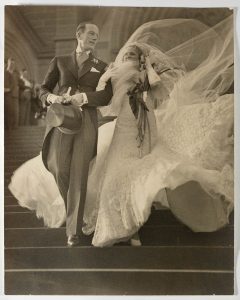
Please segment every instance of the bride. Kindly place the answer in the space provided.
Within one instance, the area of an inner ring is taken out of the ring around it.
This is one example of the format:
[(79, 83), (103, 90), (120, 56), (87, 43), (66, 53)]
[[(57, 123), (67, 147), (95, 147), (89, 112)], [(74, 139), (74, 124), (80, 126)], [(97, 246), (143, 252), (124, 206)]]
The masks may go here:
[[(143, 25), (135, 32), (119, 53), (115, 61), (113, 69), (109, 69), (99, 82), (98, 89), (104, 88), (104, 82), (110, 78), (113, 86), (114, 94), (110, 106), (100, 109), (103, 116), (117, 116), (116, 120), (99, 127), (98, 153), (90, 168), (87, 197), (85, 205), (83, 233), (88, 234), (94, 232), (92, 244), (100, 247), (112, 245), (117, 242), (131, 238), (146, 221), (150, 214), (153, 202), (158, 202), (170, 208), (177, 217), (194, 231), (214, 231), (227, 224), (229, 215), (233, 208), (233, 94), (225, 94), (233, 80), (232, 72), (233, 56), (232, 29), (232, 18), (228, 18), (213, 28), (209, 28), (195, 20), (166, 20), (154, 21)], [(9, 188), (21, 205), (36, 211), (37, 217), (43, 217), (45, 224), (50, 227), (59, 227), (65, 222), (65, 207), (52, 175), (44, 168), (40, 155), (27, 162), (14, 172)], [(190, 181), (197, 181), (208, 196), (200, 210), (197, 199), (183, 199), (175, 200), (170, 192)], [(174, 39), (163, 31), (170, 28), (175, 35)], [(178, 30), (182, 33), (180, 37)]]

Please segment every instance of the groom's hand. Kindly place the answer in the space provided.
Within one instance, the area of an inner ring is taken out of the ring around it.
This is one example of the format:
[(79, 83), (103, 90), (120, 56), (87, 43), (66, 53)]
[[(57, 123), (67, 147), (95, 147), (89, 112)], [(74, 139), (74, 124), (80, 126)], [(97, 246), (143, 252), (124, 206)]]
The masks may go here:
[(71, 100), (72, 98), (70, 94), (71, 90), (71, 87), (69, 87), (66, 93), (63, 94), (64, 99), (63, 103), (66, 104), (67, 103), (71, 103)]
[(62, 96), (57, 95), (53, 94), (49, 94), (47, 97), (47, 101), (49, 104), (58, 103), (62, 103), (64, 101), (64, 97)]
[(77, 93), (79, 94), (72, 95), (71, 98), (71, 103), (76, 106), (81, 107), (83, 105), (88, 103), (86, 94), (82, 93)]

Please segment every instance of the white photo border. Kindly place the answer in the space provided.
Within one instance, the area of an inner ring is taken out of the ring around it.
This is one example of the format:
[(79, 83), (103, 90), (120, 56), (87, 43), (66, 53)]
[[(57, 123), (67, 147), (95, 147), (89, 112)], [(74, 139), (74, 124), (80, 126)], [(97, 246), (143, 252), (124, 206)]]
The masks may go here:
[[(72, 0), (68, 1), (64, 0), (26, 0), (22, 1), (8, 0), (2, 0), (0, 6), (0, 54), (1, 58), (0, 87), (1, 94), (0, 123), (0, 136), (2, 137), (0, 151), (0, 166), (1, 170), (0, 183), (1, 198), (0, 209), (0, 299), (25, 299), (29, 296), (5, 296), (4, 293), (4, 200), (4, 181), (3, 177), (4, 171), (4, 142), (3, 101), (4, 97), (3, 88), (4, 49), (4, 5), (62, 5), (69, 6), (73, 5), (100, 6), (120, 6), (143, 7), (190, 7), (194, 8), (223, 7), (234, 9), (235, 13), (235, 73), (234, 77), (235, 85), (234, 89), (235, 97), (234, 111), (235, 121), (234, 129), (235, 131), (235, 160), (234, 164), (235, 174), (235, 186), (234, 190), (235, 194), (234, 221), (234, 255), (235, 277), (234, 287), (235, 295), (231, 296), (214, 296), (215, 299), (239, 299), (240, 293), (240, 205), (239, 201), (240, 191), (240, 59), (240, 14), (239, 12), (240, 4), (239, 0), (217, 0), (213, 1), (209, 0), (194, 1), (188, 0), (131, 0), (131, 5), (129, 5), (129, 0), (103, 0), (99, 1), (89, 0)], [(158, 299), (185, 299), (188, 297), (202, 299), (211, 299), (213, 296), (151, 296)], [(31, 296), (31, 299), (59, 299), (60, 296)], [(73, 299), (87, 297), (85, 296), (61, 296), (61, 299)], [(144, 299), (151, 297), (143, 296), (134, 296), (135, 299), (139, 298)], [(106, 296), (88, 296), (88, 299), (98, 298)], [(123, 296), (114, 296), (114, 298), (119, 298)]]

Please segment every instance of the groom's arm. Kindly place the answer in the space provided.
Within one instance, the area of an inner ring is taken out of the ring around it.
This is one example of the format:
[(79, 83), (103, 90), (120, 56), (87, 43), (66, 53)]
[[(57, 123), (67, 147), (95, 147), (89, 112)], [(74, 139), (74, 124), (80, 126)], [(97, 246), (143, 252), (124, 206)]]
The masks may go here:
[[(104, 106), (108, 105), (111, 100), (113, 93), (112, 86), (110, 78), (103, 80), (107, 83), (99, 90), (96, 86), (96, 91), (90, 92), (83, 92), (70, 96), (72, 97), (71, 102), (73, 104), (77, 106), (83, 106), (81, 105), (92, 107)], [(100, 70), (99, 76), (99, 80), (101, 80), (102, 76), (102, 75), (106, 73), (107, 65), (107, 64), (99, 60), (98, 62), (99, 64), (98, 70)]]
[[(106, 82), (104, 87), (100, 90), (97, 89), (96, 91), (92, 92), (85, 92), (86, 96), (85, 100), (87, 100), (87, 105), (96, 107), (99, 106), (104, 106), (108, 105), (113, 95), (112, 84), (111, 85), (111, 80), (109, 77), (109, 80), (105, 80)], [(99, 61), (101, 71), (99, 79), (100, 81), (102, 77), (106, 72), (108, 68), (108, 66), (105, 62)]]
[(49, 105), (47, 98), (50, 94), (52, 94), (55, 87), (59, 79), (59, 71), (57, 65), (57, 59), (55, 56), (50, 63), (47, 73), (42, 84), (40, 88), (40, 92), (39, 97), (43, 104), (45, 105)]
[(85, 95), (86, 93), (88, 103), (86, 104), (89, 106), (104, 106), (108, 105), (113, 95), (111, 80), (108, 80), (104, 90), (92, 92), (86, 92)]

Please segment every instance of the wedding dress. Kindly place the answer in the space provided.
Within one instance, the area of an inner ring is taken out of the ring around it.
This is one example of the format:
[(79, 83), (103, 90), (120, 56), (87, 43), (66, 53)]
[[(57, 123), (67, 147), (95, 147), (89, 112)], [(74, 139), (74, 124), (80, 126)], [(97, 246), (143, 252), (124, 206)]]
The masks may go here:
[[(119, 93), (119, 100), (122, 104), (116, 123), (113, 137), (106, 156), (103, 166), (99, 165), (101, 173), (97, 177), (90, 173), (89, 182), (89, 192), (91, 188), (91, 176), (100, 180), (93, 185), (97, 188), (96, 194), (91, 198), (87, 198), (85, 210), (85, 223), (84, 232), (88, 234), (95, 231), (92, 243), (96, 246), (106, 246), (127, 239), (137, 231), (146, 221), (150, 215), (153, 202), (159, 202), (165, 205), (165, 188), (173, 189), (191, 180), (199, 182), (202, 188), (215, 199), (216, 211), (226, 212), (219, 215), (215, 225), (215, 230), (221, 227), (227, 223), (229, 214), (232, 209), (233, 189), (233, 178), (232, 155), (233, 151), (231, 131), (233, 123), (233, 95), (220, 96), (215, 102), (186, 105), (173, 109), (174, 98), (169, 99), (167, 108), (155, 110), (158, 129), (154, 134), (154, 123), (152, 119), (151, 130), (155, 143), (152, 148), (151, 152), (140, 158), (136, 140), (137, 133), (136, 121), (130, 107), (127, 94), (124, 95)], [(208, 215), (204, 224), (195, 223), (195, 216), (193, 215), (188, 225), (195, 231), (212, 231), (212, 215)], [(128, 79), (125, 83), (121, 82), (122, 87), (125, 86), (125, 90), (130, 82)], [(147, 99), (150, 107), (151, 99)]]
[[(162, 77), (170, 93), (168, 99), (154, 111), (153, 106), (153, 98), (150, 93), (147, 99), (149, 128), (146, 134), (141, 152), (136, 138), (138, 134), (135, 118), (129, 102), (128, 90), (135, 84), (139, 76), (139, 72), (134, 63), (121, 63), (121, 50), (115, 62), (119, 65), (119, 70), (112, 80), (114, 95), (110, 106), (103, 109), (103, 113), (118, 115), (117, 119), (100, 127), (97, 157), (92, 162), (89, 175), (87, 196), (85, 205), (83, 233), (88, 234), (94, 232), (93, 245), (102, 247), (111, 245), (117, 242), (128, 239), (148, 220), (153, 202), (159, 202), (166, 206), (172, 207), (166, 196), (165, 188), (172, 190), (190, 181), (197, 181), (203, 190), (210, 196), (208, 201), (212, 202), (217, 212), (222, 212), (213, 216), (206, 211), (205, 223), (200, 225), (195, 220), (194, 210), (188, 210), (184, 203), (178, 205), (188, 214), (186, 224), (195, 231), (212, 231), (222, 227), (228, 222), (229, 215), (233, 207), (233, 94), (224, 94), (231, 82), (228, 76), (224, 78), (225, 71), (229, 70), (230, 62), (232, 58), (231, 49), (226, 46), (226, 51), (215, 56), (212, 62), (211, 55), (199, 58), (198, 66), (193, 66), (188, 58), (185, 68), (184, 75), (167, 77), (167, 72)], [(40, 155), (27, 162), (14, 172), (9, 188), (22, 206), (35, 210), (38, 216), (43, 218), (47, 226), (54, 227), (60, 226), (65, 221), (65, 207), (57, 188), (53, 176), (44, 168)], [(186, 41), (175, 49), (171, 49), (172, 58), (179, 58), (181, 51), (185, 52)], [(138, 45), (146, 46), (146, 40), (137, 41)], [(160, 60), (164, 60), (166, 56), (158, 54), (153, 48)], [(228, 33), (223, 42), (227, 46)], [(212, 227), (212, 217), (217, 221)], [(204, 43), (201, 31), (200, 40)], [(226, 24), (222, 24), (222, 28), (226, 29)], [(130, 44), (136, 42), (130, 38)], [(193, 61), (196, 65), (196, 56)], [(149, 140), (151, 145), (149, 151)], [(181, 217), (182, 223), (185, 219)], [(186, 59), (185, 55), (182, 60)]]

